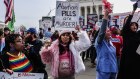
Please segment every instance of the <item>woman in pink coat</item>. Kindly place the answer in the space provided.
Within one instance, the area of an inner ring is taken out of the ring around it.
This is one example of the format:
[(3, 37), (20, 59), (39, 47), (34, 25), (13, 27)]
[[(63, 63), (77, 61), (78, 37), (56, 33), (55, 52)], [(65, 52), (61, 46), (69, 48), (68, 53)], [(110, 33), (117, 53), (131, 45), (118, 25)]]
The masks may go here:
[(61, 31), (58, 39), (51, 44), (51, 46), (47, 46), (43, 47), (42, 48), (40, 52), (41, 58), (43, 63), (45, 64), (50, 63), (51, 65), (51, 74), (54, 78), (55, 79), (75, 79), (74, 74), (77, 73), (78, 73), (85, 70), (85, 67), (82, 60), (80, 56), (80, 52), (85, 50), (89, 48), (90, 44), (90, 41), (87, 35), (86, 31), (79, 30), (81, 29), (78, 26), (77, 31), (78, 29), (77, 35), (78, 33), (79, 40), (77, 41), (75, 41), (73, 36), (72, 35), (70, 31)]

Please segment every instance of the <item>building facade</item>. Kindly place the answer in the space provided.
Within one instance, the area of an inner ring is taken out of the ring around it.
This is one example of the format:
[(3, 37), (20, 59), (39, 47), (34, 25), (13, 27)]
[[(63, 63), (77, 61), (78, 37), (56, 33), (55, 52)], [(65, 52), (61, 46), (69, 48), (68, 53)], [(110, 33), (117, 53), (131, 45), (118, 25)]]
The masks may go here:
[(79, 2), (80, 12), (79, 11), (80, 14), (79, 15), (84, 17), (84, 25), (87, 25), (87, 15), (92, 14), (97, 14), (98, 16), (98, 21), (100, 17), (101, 14), (102, 16), (103, 10), (102, 0), (68, 0), (66, 1), (73, 2)]

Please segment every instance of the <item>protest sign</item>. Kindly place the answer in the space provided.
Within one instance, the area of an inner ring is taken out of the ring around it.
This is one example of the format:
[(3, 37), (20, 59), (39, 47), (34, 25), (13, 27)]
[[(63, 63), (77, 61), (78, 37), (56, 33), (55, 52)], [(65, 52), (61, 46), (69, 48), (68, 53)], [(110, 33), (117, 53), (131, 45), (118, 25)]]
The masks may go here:
[(74, 29), (75, 27), (75, 26), (79, 25), (79, 3), (77, 2), (73, 2), (61, 1), (57, 1), (56, 6), (56, 10), (55, 25), (55, 29), (61, 29), (62, 30), (63, 28), (67, 29), (65, 28), (70, 29)]
[(96, 14), (88, 14), (87, 17), (87, 24), (89, 28), (93, 28), (98, 20), (98, 15)]
[(48, 30), (48, 28), (52, 27), (52, 18), (50, 17), (42, 17), (42, 28), (43, 26), (44, 30)]
[(44, 74), (42, 73), (29, 73), (19, 72), (15, 72), (11, 75), (5, 72), (0, 72), (0, 79), (44, 79)]

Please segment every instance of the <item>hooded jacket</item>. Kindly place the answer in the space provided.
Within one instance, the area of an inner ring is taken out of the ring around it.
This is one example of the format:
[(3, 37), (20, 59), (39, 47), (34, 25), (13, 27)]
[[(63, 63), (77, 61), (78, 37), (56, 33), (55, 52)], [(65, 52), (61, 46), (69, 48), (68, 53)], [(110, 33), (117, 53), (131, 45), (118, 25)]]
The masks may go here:
[[(80, 53), (85, 50), (87, 50), (90, 46), (90, 41), (86, 32), (87, 31), (82, 31), (78, 33), (79, 39), (78, 41), (72, 41), (69, 47), (69, 48), (71, 51), (74, 57), (74, 61), (75, 63), (74, 65), (75, 69), (75, 73), (78, 73), (85, 70), (85, 67), (83, 62), (80, 56)], [(51, 63), (51, 75), (55, 78), (59, 77), (58, 76), (59, 59), (59, 48), (58, 44), (59, 46), (59, 41), (57, 40), (53, 42), (51, 46), (47, 48), (43, 47), (42, 48), (40, 52), (41, 57), (42, 61), (44, 64)]]

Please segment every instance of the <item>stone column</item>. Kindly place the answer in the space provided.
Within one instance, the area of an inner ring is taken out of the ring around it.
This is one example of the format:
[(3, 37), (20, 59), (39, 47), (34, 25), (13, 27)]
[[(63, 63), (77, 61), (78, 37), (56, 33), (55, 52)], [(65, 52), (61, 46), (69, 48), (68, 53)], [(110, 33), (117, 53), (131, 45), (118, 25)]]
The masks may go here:
[(93, 6), (90, 6), (90, 14), (93, 14)]
[(98, 16), (98, 22), (99, 20), (99, 5), (94, 6), (96, 7), (96, 13)]
[(104, 6), (102, 4), (102, 15), (104, 11)]
[(82, 10), (81, 12), (82, 8), (81, 10), (82, 7), (79, 7), (79, 16), (83, 15), (82, 14)]
[(84, 15), (85, 20), (84, 25), (87, 25), (87, 6), (85, 6), (84, 9), (84, 14), (85, 16)]

